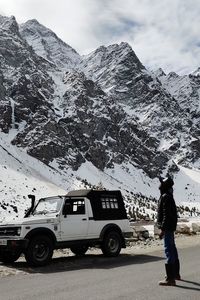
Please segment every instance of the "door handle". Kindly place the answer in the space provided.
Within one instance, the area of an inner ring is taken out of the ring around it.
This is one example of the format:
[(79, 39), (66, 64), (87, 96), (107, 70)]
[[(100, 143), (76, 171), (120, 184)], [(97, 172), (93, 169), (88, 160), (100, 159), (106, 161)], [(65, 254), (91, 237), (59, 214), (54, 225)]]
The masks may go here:
[(88, 219), (86, 218), (82, 218), (83, 221), (86, 221)]

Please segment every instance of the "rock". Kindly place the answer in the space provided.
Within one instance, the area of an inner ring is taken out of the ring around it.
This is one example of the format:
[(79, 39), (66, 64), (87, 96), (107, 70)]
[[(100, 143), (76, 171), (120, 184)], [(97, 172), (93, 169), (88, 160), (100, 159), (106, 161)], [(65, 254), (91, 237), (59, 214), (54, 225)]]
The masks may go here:
[(139, 239), (143, 240), (149, 238), (149, 234), (148, 229), (147, 231), (144, 227), (140, 226), (137, 226), (134, 228), (137, 235)]
[(154, 228), (154, 236), (158, 236), (159, 235), (161, 230), (155, 225)]
[(176, 233), (185, 234), (191, 234), (191, 230), (189, 226), (183, 223), (178, 223), (177, 226)]
[(193, 223), (191, 224), (192, 232), (195, 233), (200, 232), (200, 222), (195, 222), (197, 223)]

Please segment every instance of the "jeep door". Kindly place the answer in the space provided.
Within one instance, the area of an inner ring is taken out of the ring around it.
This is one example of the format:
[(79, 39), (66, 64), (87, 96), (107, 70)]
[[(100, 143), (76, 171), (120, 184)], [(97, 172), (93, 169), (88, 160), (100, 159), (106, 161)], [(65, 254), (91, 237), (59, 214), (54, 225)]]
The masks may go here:
[(62, 212), (61, 217), (61, 241), (76, 240), (86, 239), (88, 232), (88, 223), (87, 210), (87, 206), (86, 199), (82, 198), (66, 198), (65, 201)]

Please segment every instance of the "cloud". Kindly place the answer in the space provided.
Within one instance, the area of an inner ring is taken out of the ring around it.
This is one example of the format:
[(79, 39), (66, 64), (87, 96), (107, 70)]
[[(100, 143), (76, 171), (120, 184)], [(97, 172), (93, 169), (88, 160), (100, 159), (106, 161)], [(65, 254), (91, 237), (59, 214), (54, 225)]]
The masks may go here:
[(29, 19), (37, 19), (39, 22), (53, 30), (59, 35), (66, 38), (64, 39), (68, 42), (66, 39), (69, 39), (69, 41), (75, 41), (75, 44), (81, 45), (82, 34), (86, 31), (90, 17), (90, 6), (91, 0), (49, 0), (0, 0), (1, 7), (7, 15), (15, 15), (19, 23), (25, 22)]
[(103, 4), (96, 8), (102, 13), (97, 18), (96, 22), (98, 26), (93, 27), (94, 35), (100, 36), (106, 43), (110, 42), (127, 41), (131, 44), (136, 53), (144, 65), (153, 69), (161, 67), (168, 72), (173, 70), (182, 73), (186, 73), (192, 71), (199, 66), (200, 57), (199, 50), (199, 32), (198, 34), (199, 24), (200, 2), (191, 0), (129, 0), (123, 1), (117, 0), (107, 1), (107, 6)]
[(0, 0), (1, 11), (8, 15), (15, 15), (19, 23), (34, 18), (44, 25), (50, 28), (65, 41), (81, 53), (87, 53), (99, 46), (124, 41), (129, 42), (144, 65), (149, 68), (154, 69), (161, 67), (167, 72), (172, 71), (176, 71), (180, 73), (186, 73), (194, 70), (199, 67), (200, 57), (199, 23), (200, 5), (199, 0), (123, 0), (33, 0)]

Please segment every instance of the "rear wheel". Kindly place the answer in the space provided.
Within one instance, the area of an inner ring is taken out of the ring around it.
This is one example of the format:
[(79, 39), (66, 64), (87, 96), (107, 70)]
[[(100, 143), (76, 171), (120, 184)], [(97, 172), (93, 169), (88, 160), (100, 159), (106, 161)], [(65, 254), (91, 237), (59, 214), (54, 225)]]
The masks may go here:
[(50, 237), (41, 235), (42, 236), (37, 236), (33, 237), (30, 241), (27, 249), (25, 253), (25, 257), (27, 262), (29, 265), (38, 267), (39, 266), (43, 266), (49, 263), (52, 257), (53, 253), (53, 243), (51, 238)]
[(122, 241), (121, 236), (117, 231), (111, 231), (107, 233), (104, 238), (101, 249), (102, 249), (102, 251), (105, 256), (112, 257), (118, 256), (121, 250), (122, 245)]
[(84, 255), (87, 251), (88, 250), (88, 246), (86, 245), (80, 245), (76, 246), (72, 246), (70, 249), (75, 255), (80, 256)]

